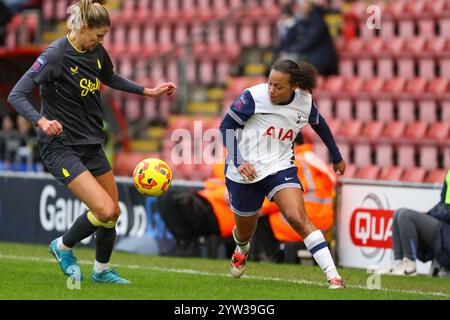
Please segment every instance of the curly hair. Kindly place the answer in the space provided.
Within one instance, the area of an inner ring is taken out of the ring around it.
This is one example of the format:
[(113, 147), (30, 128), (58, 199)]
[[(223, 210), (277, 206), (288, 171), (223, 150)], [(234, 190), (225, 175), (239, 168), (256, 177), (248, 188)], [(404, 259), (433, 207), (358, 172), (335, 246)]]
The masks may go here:
[(280, 72), (285, 73), (290, 75), (290, 84), (298, 86), (301, 89), (309, 91), (313, 90), (318, 85), (316, 80), (318, 73), (317, 69), (311, 64), (305, 61), (298, 62), (298, 64), (291, 60), (287, 59), (283, 59), (281, 60), (277, 60), (272, 66), (271, 70), (275, 70)]

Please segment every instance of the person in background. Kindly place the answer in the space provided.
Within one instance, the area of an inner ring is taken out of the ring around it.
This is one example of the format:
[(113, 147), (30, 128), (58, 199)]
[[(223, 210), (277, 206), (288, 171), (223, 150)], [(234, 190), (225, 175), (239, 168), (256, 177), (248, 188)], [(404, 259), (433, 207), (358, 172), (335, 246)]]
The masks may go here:
[(443, 273), (450, 269), (450, 189), (448, 188), (450, 181), (450, 170), (448, 170), (441, 193), (439, 202), (427, 212), (421, 212), (406, 208), (401, 208), (395, 211), (393, 217), (392, 231), (394, 260), (391, 265), (386, 268), (379, 269), (376, 273), (390, 275), (416, 275), (416, 261), (419, 260), (423, 262), (434, 260), (438, 263)]
[[(276, 51), (277, 57), (281, 59), (290, 59), (297, 62), (304, 60), (315, 66), (320, 75), (326, 76), (338, 73), (338, 55), (327, 25), (324, 19), (324, 10), (321, 6), (316, 6), (312, 0), (294, 0), (291, 4), (291, 10), (285, 9), (286, 14), (282, 16), (278, 24), (279, 36), (279, 42)], [(292, 12), (293, 16), (289, 16), (289, 12)]]

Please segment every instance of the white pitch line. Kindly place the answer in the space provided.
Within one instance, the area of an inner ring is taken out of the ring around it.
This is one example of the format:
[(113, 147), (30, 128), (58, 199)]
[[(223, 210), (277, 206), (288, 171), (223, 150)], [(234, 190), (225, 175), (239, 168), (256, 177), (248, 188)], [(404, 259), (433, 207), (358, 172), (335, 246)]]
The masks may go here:
[[(210, 276), (231, 277), (231, 274), (219, 273), (214, 273), (189, 269), (168, 268), (134, 265), (126, 265), (114, 264), (112, 266), (130, 269), (145, 270), (164, 272)], [(288, 279), (273, 277), (254, 276), (250, 275), (245, 275), (241, 278), (265, 281), (274, 281), (291, 283), (295, 284), (310, 285), (325, 287), (328, 285), (324, 282), (312, 281), (308, 280)], [(345, 285), (349, 288), (361, 289), (373, 291), (376, 290), (387, 292), (426, 295), (445, 297), (450, 297), (450, 294), (439, 292), (435, 292), (433, 291), (427, 292), (416, 290), (397, 290), (385, 288), (377, 289), (372, 289), (359, 285)], [(34, 261), (39, 262), (54, 263), (56, 259), (47, 258), (31, 257), (8, 255), (0, 254), (0, 259), (11, 260)], [(92, 261), (82, 260), (77, 261), (83, 265), (93, 265)]]

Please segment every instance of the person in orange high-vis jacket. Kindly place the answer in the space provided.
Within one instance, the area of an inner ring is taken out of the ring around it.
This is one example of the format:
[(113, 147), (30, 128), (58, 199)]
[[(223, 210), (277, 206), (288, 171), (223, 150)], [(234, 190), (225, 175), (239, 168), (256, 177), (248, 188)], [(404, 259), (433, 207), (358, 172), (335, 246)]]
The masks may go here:
[[(310, 144), (301, 144), (296, 146), (294, 150), (295, 156), (295, 162), (298, 168), (298, 176), (304, 189), (304, 195), (305, 209), (314, 225), (325, 233), (330, 230), (333, 224), (334, 210), (334, 189), (336, 181), (335, 173), (313, 152), (313, 146)], [(268, 214), (271, 227), (276, 239), (281, 242), (302, 241), (302, 239), (292, 228), (277, 209), (276, 204), (270, 202), (267, 206), (263, 206), (261, 210), (261, 214)]]

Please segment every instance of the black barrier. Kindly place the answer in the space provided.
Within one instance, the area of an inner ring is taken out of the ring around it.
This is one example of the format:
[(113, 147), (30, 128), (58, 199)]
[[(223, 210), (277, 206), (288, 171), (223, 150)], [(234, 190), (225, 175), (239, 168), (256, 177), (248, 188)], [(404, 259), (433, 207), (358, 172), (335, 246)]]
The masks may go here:
[[(28, 243), (42, 243), (47, 244), (53, 239), (62, 235), (72, 224), (75, 220), (86, 208), (66, 187), (60, 184), (47, 174), (26, 174), (2, 173), (0, 177), (0, 241), (6, 241)], [(152, 240), (158, 247), (153, 254), (168, 252), (175, 243), (173, 236), (166, 227), (158, 209), (158, 198), (141, 196), (135, 189), (130, 179), (120, 177), (117, 181), (119, 192), (119, 203), (121, 210), (121, 216), (116, 227), (117, 235), (117, 244), (130, 239), (139, 240)], [(83, 245), (91, 246), (94, 242), (91, 237), (82, 241)], [(183, 183), (173, 186), (173, 188), (184, 188)], [(132, 244), (128, 250), (133, 251)]]

